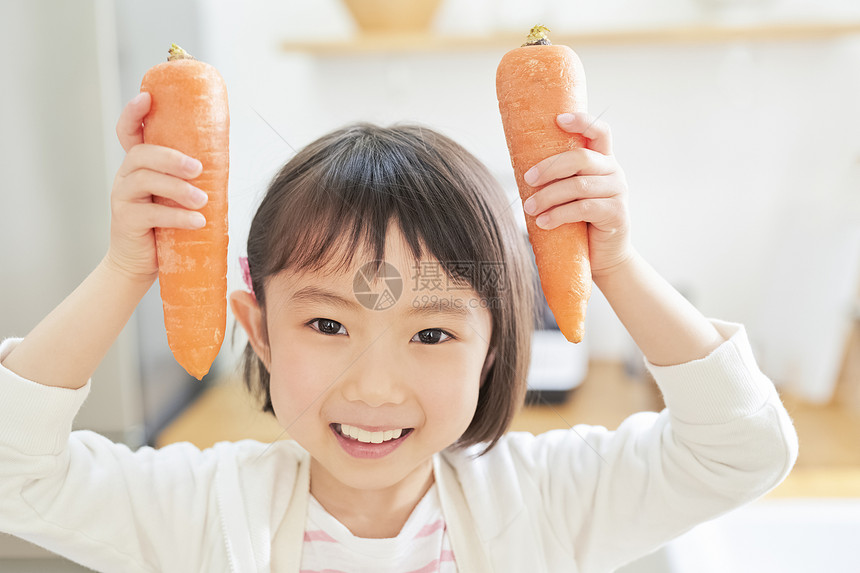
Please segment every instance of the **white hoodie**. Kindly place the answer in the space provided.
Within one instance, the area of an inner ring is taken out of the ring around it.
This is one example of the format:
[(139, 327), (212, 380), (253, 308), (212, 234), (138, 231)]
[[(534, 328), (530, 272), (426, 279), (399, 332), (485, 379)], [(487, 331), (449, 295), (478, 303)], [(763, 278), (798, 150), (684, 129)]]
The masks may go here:
[[(487, 455), (471, 460), (475, 449), (458, 452), (447, 450), (433, 456), (436, 482), (457, 566), (461, 572), (604, 573), (640, 557), (702, 522), (761, 497), (785, 479), (797, 457), (798, 444), (795, 429), (771, 381), (758, 370), (742, 325), (712, 320), (726, 341), (706, 358), (675, 366), (658, 367), (646, 362), (668, 405), (662, 412), (642, 412), (629, 416), (614, 432), (600, 426), (579, 425), (534, 436), (524, 432), (509, 432)], [(0, 366), (0, 531), (13, 534), (96, 570), (110, 572), (298, 572), (309, 493), (309, 454), (292, 440), (266, 444), (250, 440), (223, 442), (203, 451), (188, 443), (132, 451), (91, 431), (71, 431), (73, 419), (90, 390), (90, 382), (76, 391), (35, 384)], [(1, 361), (20, 339), (8, 339), (0, 345)]]

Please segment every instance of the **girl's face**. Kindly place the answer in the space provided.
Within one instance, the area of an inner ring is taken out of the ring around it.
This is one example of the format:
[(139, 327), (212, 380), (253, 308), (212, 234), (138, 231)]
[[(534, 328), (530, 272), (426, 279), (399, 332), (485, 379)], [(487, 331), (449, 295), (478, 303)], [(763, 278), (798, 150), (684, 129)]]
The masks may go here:
[[(491, 314), (472, 289), (450, 285), (438, 261), (423, 261), (416, 267), (396, 225), (387, 235), (386, 262), (395, 267), (403, 283), (399, 297), (357, 301), (355, 279), (368, 258), (355, 257), (352, 271), (338, 276), (284, 273), (274, 277), (266, 286), (270, 389), (275, 415), (288, 434), (306, 449), (329, 476), (349, 488), (380, 489), (394, 485), (427, 465), (432, 455), (455, 442), (470, 424), (476, 409), (480, 380), (491, 337)], [(380, 279), (370, 285), (370, 292), (382, 294), (391, 283)], [(432, 304), (421, 313), (417, 309), (426, 303)]]

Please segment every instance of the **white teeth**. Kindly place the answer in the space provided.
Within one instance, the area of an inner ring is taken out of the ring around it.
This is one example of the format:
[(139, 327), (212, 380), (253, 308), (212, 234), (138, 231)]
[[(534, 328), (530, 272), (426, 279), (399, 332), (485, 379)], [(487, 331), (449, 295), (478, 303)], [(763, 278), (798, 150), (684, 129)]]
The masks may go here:
[(378, 444), (389, 440), (398, 438), (402, 435), (403, 429), (389, 430), (372, 432), (345, 424), (340, 424), (340, 432), (344, 435), (361, 442)]

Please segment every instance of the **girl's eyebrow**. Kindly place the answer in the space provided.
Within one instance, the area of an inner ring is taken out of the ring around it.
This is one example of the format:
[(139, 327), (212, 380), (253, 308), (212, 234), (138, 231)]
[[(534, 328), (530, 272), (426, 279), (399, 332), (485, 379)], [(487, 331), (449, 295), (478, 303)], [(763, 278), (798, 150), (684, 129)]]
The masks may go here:
[[(343, 296), (336, 292), (314, 286), (306, 286), (294, 293), (290, 298), (290, 303), (294, 304), (313, 303), (326, 303), (338, 308), (355, 312), (361, 310), (364, 306), (355, 300)], [(470, 307), (464, 300), (457, 299), (457, 304), (441, 304), (438, 300), (434, 302), (426, 301), (421, 305), (412, 304), (405, 312), (407, 317), (423, 316), (434, 317), (445, 316), (457, 319), (469, 319), (472, 315)]]
[(335, 292), (313, 286), (306, 286), (293, 294), (290, 299), (290, 303), (298, 304), (307, 303), (327, 303), (336, 307), (355, 311), (360, 310), (361, 306), (357, 301), (348, 299)]

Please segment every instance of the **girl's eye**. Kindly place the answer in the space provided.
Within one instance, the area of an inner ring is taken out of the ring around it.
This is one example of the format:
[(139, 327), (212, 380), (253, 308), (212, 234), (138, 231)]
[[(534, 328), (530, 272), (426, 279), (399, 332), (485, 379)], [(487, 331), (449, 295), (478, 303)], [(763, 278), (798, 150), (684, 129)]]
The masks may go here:
[(338, 322), (333, 320), (321, 318), (311, 320), (308, 324), (310, 325), (314, 323), (320, 323), (316, 329), (325, 334), (330, 335), (334, 335), (338, 334), (343, 326)]
[[(446, 336), (449, 340), (454, 338), (449, 334), (443, 330), (436, 328), (432, 329), (428, 329), (418, 332), (415, 337), (419, 337), (420, 341), (426, 344), (431, 345), (435, 345), (440, 343), (440, 336)], [(434, 334), (431, 336), (421, 336), (427, 333)], [(436, 333), (440, 333), (437, 337)]]

